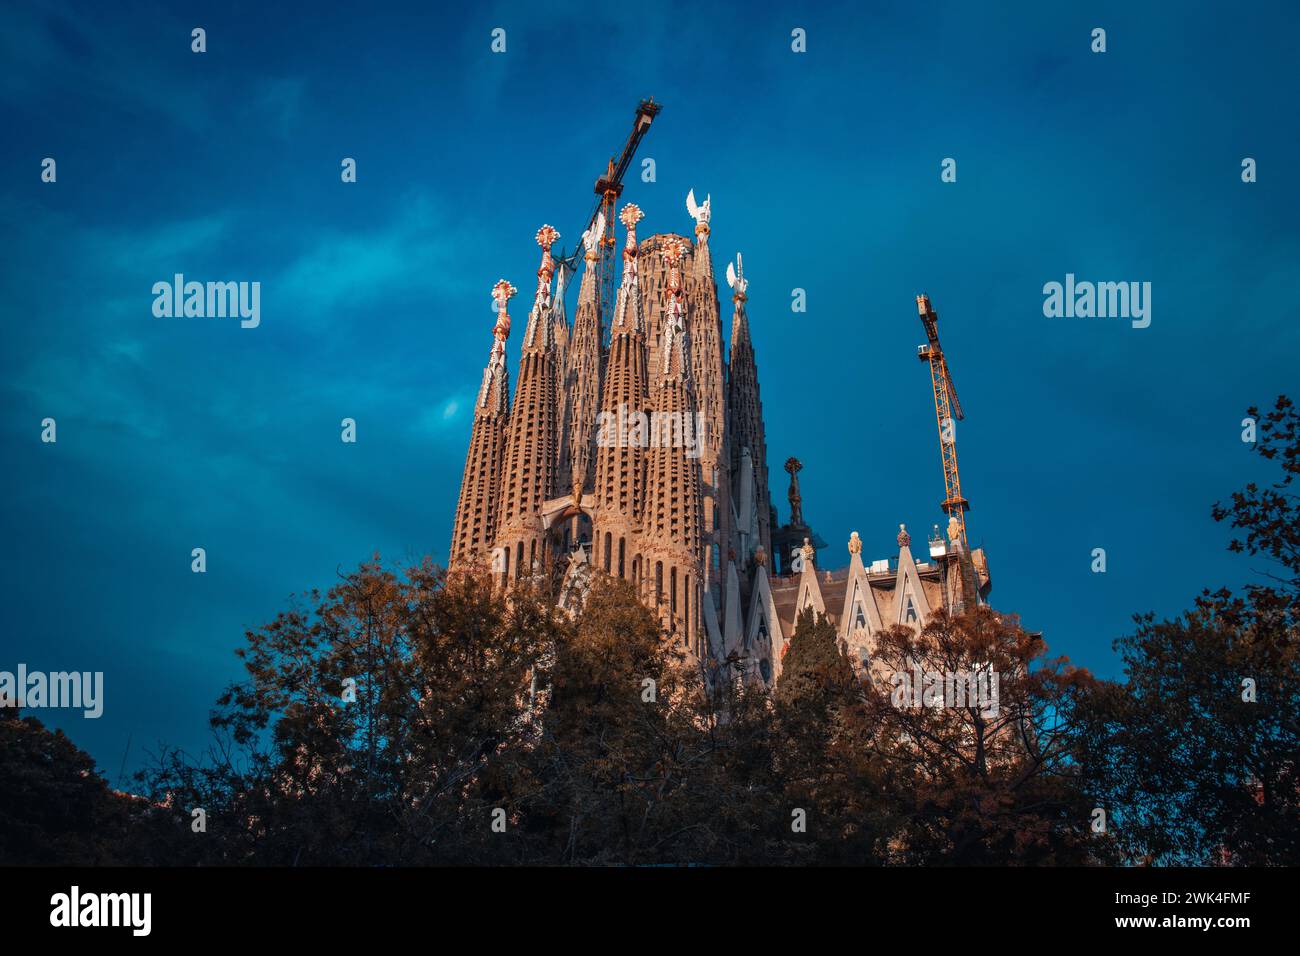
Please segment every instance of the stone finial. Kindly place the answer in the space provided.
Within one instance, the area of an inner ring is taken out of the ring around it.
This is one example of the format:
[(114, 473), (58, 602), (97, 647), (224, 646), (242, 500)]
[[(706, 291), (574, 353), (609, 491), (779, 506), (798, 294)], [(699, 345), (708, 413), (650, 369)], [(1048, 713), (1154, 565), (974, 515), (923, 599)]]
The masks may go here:
[(958, 544), (960, 533), (960, 526), (956, 515), (950, 515), (949, 521), (947, 527), (947, 534), (950, 541), (954, 544)]
[(634, 203), (627, 203), (620, 214), (620, 219), (631, 234), (634, 238), (636, 226), (644, 217), (644, 212)]
[(626, 280), (636, 275), (636, 264), (638, 253), (638, 246), (636, 234), (636, 224), (644, 218), (644, 212), (634, 203), (627, 203), (620, 214), (620, 219), (627, 229), (627, 237), (624, 249), (625, 269), (624, 275)]
[(799, 484), (798, 475), (803, 466), (797, 458), (791, 456), (785, 463), (784, 467), (791, 477), (788, 495), (791, 511), (791, 518), (790, 523), (792, 527), (803, 527), (802, 500)]
[(503, 340), (508, 337), (510, 329), (510, 318), (508, 314), (508, 300), (517, 294), (517, 289), (506, 280), (501, 278), (493, 287), (492, 296), (496, 302), (498, 317), (493, 333), (499, 338)]
[(755, 550), (753, 556), (754, 561), (757, 566), (766, 566), (767, 562), (767, 554), (765, 548), (760, 544)]
[(551, 254), (551, 247), (560, 237), (558, 231), (548, 224), (544, 224), (538, 231), (535, 236), (536, 241), (543, 251), (541, 264), (538, 271), (539, 295), (543, 289), (549, 290), (550, 281), (554, 272), (555, 264)]
[(707, 239), (710, 231), (711, 209), (711, 196), (707, 196), (704, 204), (697, 204), (692, 188), (688, 193), (686, 201), (688, 212), (696, 222), (695, 230), (696, 234), (702, 241)]
[(899, 527), (900, 529), (897, 539), (898, 545), (902, 548), (908, 548), (910, 545), (910, 535), (907, 533), (905, 525), (900, 523)]
[(848, 542), (848, 552), (852, 555), (861, 553), (862, 547), (859, 532), (853, 531)]
[(686, 250), (686, 244), (680, 237), (672, 236), (665, 241), (662, 248), (662, 256), (668, 267), (668, 280), (667, 284), (669, 293), (675, 296), (682, 291), (680, 264), (684, 258)]
[(738, 304), (747, 301), (747, 286), (748, 280), (743, 277), (743, 258), (738, 251), (735, 263), (728, 262), (726, 276), (728, 284), (733, 290), (733, 301)]
[(803, 545), (801, 549), (801, 554), (806, 566), (813, 564), (815, 557), (815, 550), (812, 546), (808, 537), (805, 537)]

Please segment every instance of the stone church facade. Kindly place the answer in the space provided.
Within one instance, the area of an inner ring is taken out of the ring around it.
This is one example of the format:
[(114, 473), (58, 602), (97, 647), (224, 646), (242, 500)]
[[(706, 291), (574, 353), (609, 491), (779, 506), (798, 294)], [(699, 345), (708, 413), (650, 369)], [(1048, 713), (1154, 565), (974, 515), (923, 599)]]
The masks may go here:
[[(731, 302), (730, 338), (725, 341), (710, 238), (711, 203), (696, 205), (693, 194), (686, 203), (695, 220), (693, 237), (667, 232), (638, 239), (642, 210), (628, 203), (618, 215), (626, 234), (613, 316), (601, 315), (597, 270), (602, 223), (583, 236), (585, 262), (572, 324), (564, 304), (569, 270), (550, 253), (559, 235), (547, 225), (535, 235), (542, 252), (512, 395), (505, 357), (514, 287), (502, 279), (492, 290), (498, 306), (492, 345), (478, 392), (448, 562), (452, 570), (477, 564), (489, 568), (502, 588), (535, 575), (564, 574), (564, 594), (580, 588), (593, 572), (630, 580), (641, 600), (660, 620), (666, 637), (679, 642), (700, 660), (722, 664), (769, 683), (776, 679), (799, 613), (808, 606), (831, 618), (854, 661), (865, 667), (875, 633), (894, 624), (922, 627), (935, 610), (958, 601), (957, 542), (933, 533), (924, 561), (914, 559), (909, 534), (900, 526), (897, 556), (865, 562), (857, 532), (851, 535), (847, 570), (820, 571), (821, 540), (804, 522), (796, 459), (788, 459), (790, 520), (780, 527), (772, 502), (758, 370), (747, 311), (748, 283), (739, 254), (725, 269)], [(971, 552), (983, 596), (990, 578), (983, 551)]]

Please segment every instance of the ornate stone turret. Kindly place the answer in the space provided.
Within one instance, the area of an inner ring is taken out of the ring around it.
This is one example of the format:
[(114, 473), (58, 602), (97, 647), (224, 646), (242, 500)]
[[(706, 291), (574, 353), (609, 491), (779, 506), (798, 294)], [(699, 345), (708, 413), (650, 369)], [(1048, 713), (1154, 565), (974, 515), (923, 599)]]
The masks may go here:
[(706, 587), (716, 604), (720, 604), (722, 579), (725, 572), (722, 563), (734, 545), (732, 538), (731, 502), (732, 464), (726, 429), (726, 374), (720, 310), (709, 245), (712, 197), (697, 205), (693, 189), (687, 196), (687, 210), (695, 220), (696, 246), (693, 265), (694, 277), (687, 290), (687, 321), (694, 395), (704, 428), (701, 443), (700, 467), (704, 490), (705, 567)]
[(622, 280), (617, 295), (596, 439), (595, 522), (596, 566), (617, 576), (642, 582), (639, 533), (646, 486), (644, 446), (649, 438), (645, 327), (638, 272), (637, 224), (644, 216), (636, 204), (627, 204), (619, 217), (627, 229)]
[[(727, 278), (732, 290), (734, 309), (728, 382), (728, 433), (733, 474), (738, 482), (746, 481), (742, 471), (742, 457), (746, 448), (749, 453), (752, 488), (738, 488), (737, 499), (748, 497), (752, 504), (743, 509), (737, 507), (738, 529), (742, 535), (742, 543), (749, 551), (760, 546), (771, 554), (771, 514), (764, 425), (757, 370), (746, 311), (748, 280), (744, 277), (742, 257), (738, 253), (735, 265), (728, 263)], [(743, 563), (748, 554), (740, 554)]]
[(485, 555), (495, 542), (497, 511), (509, 413), (509, 385), (505, 357), (505, 345), (511, 325), (507, 302), (518, 291), (503, 278), (492, 288), (497, 310), (493, 343), (476, 400), (470, 442), (465, 464), (449, 554), (449, 567), (461, 566), (477, 555)]
[(558, 435), (554, 328), (552, 323), (550, 282), (555, 266), (549, 249), (559, 235), (551, 226), (543, 226), (535, 237), (543, 252), (536, 294), (522, 345), (517, 391), (509, 430), (499, 518), (498, 546), (504, 549), (499, 568), (509, 579), (524, 576), (547, 561), (540, 516), (542, 504), (554, 494)]
[(660, 381), (652, 396), (653, 416), (648, 462), (648, 495), (642, 523), (645, 534), (644, 552), (650, 603), (658, 610), (666, 628), (697, 654), (705, 651), (700, 628), (702, 513), (696, 409), (690, 376), (689, 345), (685, 330), (682, 273), (685, 241), (674, 237), (666, 242), (662, 253), (667, 271), (661, 356)]
[(570, 344), (566, 374), (567, 418), (566, 429), (568, 462), (562, 490), (567, 493), (574, 485), (580, 486), (584, 491), (593, 487), (594, 473), (593, 445), (595, 437), (595, 423), (601, 396), (603, 373), (603, 337), (599, 298), (598, 277), (601, 239), (604, 233), (604, 221), (602, 213), (594, 227), (583, 235), (585, 265)]
[(570, 471), (569, 457), (568, 428), (569, 414), (568, 359), (571, 330), (568, 323), (565, 302), (565, 295), (568, 282), (573, 272), (562, 259), (556, 262), (555, 285), (551, 311), (556, 360), (555, 364), (557, 384), (557, 418), (560, 428), (557, 444), (555, 473), (559, 482), (563, 482), (563, 476)]

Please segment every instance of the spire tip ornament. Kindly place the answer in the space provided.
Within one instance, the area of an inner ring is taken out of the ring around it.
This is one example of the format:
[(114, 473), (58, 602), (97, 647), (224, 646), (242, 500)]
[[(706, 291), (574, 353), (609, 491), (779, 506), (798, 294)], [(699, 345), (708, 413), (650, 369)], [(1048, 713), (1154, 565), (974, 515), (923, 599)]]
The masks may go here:
[(702, 205), (696, 203), (693, 188), (688, 193), (686, 203), (687, 211), (696, 222), (695, 232), (702, 242), (710, 234), (711, 207), (711, 195), (706, 195), (706, 199)]
[(743, 261), (741, 253), (737, 252), (735, 264), (728, 262), (726, 277), (728, 284), (733, 290), (733, 302), (742, 303), (747, 300), (746, 292), (748, 283), (743, 274)]
[(906, 530), (905, 524), (900, 523), (899, 527), (900, 531), (897, 537), (897, 541), (900, 548), (906, 548), (910, 546), (910, 536)]

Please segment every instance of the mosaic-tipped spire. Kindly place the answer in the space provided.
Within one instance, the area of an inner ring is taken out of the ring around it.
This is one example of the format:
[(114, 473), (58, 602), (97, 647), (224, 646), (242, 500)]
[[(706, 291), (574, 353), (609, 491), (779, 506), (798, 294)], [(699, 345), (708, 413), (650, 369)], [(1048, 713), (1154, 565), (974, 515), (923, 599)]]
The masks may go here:
[(538, 281), (533, 306), (531, 310), (523, 344), (524, 349), (553, 347), (555, 341), (551, 312), (552, 303), (551, 290), (551, 280), (555, 270), (555, 262), (551, 255), (551, 247), (560, 235), (552, 226), (544, 224), (537, 232), (535, 238), (542, 251), (541, 263), (537, 272)]
[(469, 447), (467, 453), (449, 553), (449, 566), (459, 567), (490, 550), (496, 538), (499, 501), (509, 415), (509, 383), (505, 360), (505, 344), (510, 332), (511, 321), (508, 312), (508, 301), (518, 290), (503, 278), (493, 287), (492, 296), (496, 302), (497, 316), (493, 330), (493, 342), (476, 403)]
[(612, 332), (616, 334), (625, 331), (640, 333), (644, 331), (638, 275), (638, 244), (636, 234), (636, 225), (645, 216), (636, 204), (628, 203), (619, 216), (627, 229), (627, 237), (623, 254), (624, 261), (622, 282), (618, 293)]
[(667, 267), (667, 298), (661, 351), (662, 359), (661, 375), (684, 374), (687, 368), (685, 349), (685, 315), (681, 263), (685, 255), (685, 242), (678, 237), (672, 236), (664, 243), (662, 255)]

